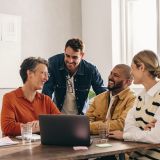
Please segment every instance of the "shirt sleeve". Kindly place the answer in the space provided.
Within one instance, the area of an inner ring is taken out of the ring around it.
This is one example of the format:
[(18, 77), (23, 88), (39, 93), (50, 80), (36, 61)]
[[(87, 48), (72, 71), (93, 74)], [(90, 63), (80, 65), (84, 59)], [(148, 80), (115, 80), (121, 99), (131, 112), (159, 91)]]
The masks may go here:
[(158, 109), (157, 110), (154, 117), (157, 121), (155, 124), (155, 127), (150, 130), (151, 131), (147, 131), (141, 130), (138, 126), (137, 128), (135, 119), (134, 114), (136, 110), (136, 109), (135, 105), (128, 113), (125, 123), (124, 132), (123, 136), (124, 140), (129, 141), (134, 141), (150, 143), (160, 143), (160, 126), (159, 128), (160, 124), (160, 108)]
[(50, 106), (50, 113), (47, 114), (61, 114), (61, 113), (54, 102), (52, 101), (50, 97), (48, 97), (48, 101), (49, 105), (47, 106)]
[(87, 111), (86, 114), (88, 116), (91, 121), (93, 119), (90, 119), (90, 117), (93, 118), (91, 117), (97, 118), (94, 116), (95, 106), (95, 101), (94, 98), (92, 102), (91, 102)]
[(88, 116), (90, 123), (90, 133), (93, 134), (98, 134), (98, 125), (103, 122), (101, 121), (103, 120), (98, 120), (97, 122), (96, 117), (95, 111), (96, 109), (95, 101), (95, 97), (92, 102), (89, 106), (89, 108), (86, 113), (86, 116)]
[(103, 80), (99, 72), (95, 66), (93, 67), (95, 67), (93, 71), (92, 80), (92, 87), (94, 91), (96, 94), (97, 95), (107, 90), (106, 89), (106, 88), (103, 83)]
[(43, 94), (48, 95), (52, 100), (52, 95), (54, 91), (55, 79), (53, 68), (54, 68), (52, 64), (53, 62), (52, 63), (50, 59), (48, 60), (49, 64), (48, 71), (50, 76), (48, 80), (44, 85), (42, 91)]
[(2, 106), (1, 117), (1, 123), (2, 131), (5, 136), (14, 136), (19, 135), (21, 134), (20, 127), (20, 123), (18, 122), (16, 122), (15, 117), (15, 113), (13, 108), (9, 97), (6, 96), (8, 95), (4, 95), (3, 98)]

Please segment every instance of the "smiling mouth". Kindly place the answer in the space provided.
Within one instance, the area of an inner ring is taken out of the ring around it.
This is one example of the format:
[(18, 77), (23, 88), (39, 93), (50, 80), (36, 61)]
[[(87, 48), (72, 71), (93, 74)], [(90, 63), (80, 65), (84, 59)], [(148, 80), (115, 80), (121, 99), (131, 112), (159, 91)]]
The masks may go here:
[(110, 80), (108, 81), (108, 85), (114, 85), (114, 82)]
[(67, 67), (74, 67), (76, 65), (73, 63), (67, 63)]
[(69, 66), (73, 66), (74, 64), (73, 63), (71, 64), (68, 63), (67, 65)]

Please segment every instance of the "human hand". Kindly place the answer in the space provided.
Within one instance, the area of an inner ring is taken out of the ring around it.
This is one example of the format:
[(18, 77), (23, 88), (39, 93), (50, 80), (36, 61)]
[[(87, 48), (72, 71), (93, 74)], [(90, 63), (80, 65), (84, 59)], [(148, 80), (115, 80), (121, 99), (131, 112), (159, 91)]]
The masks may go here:
[(96, 118), (97, 117), (91, 116), (90, 115), (89, 120), (90, 122), (94, 122)]
[(123, 132), (119, 130), (117, 130), (115, 131), (109, 132), (109, 136), (107, 137), (117, 139), (119, 140), (122, 140), (123, 138)]
[(153, 129), (155, 126), (155, 124), (157, 121), (155, 118), (154, 120), (147, 124), (144, 128), (145, 131), (150, 131), (152, 127)]
[(30, 123), (32, 127), (32, 133), (35, 133), (40, 132), (39, 121), (37, 120), (31, 122), (27, 122)]

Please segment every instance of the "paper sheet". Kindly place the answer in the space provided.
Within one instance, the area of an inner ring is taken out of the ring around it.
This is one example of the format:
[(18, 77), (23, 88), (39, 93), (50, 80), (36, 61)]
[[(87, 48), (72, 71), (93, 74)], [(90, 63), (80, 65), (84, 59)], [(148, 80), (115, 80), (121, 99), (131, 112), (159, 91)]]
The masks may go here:
[(20, 143), (16, 141), (12, 141), (9, 137), (2, 137), (4, 138), (0, 138), (0, 146), (11, 145)]
[(112, 145), (107, 143), (104, 143), (100, 144), (96, 144), (97, 147), (111, 147)]
[(76, 150), (88, 150), (88, 147), (84, 146), (74, 146), (73, 149)]

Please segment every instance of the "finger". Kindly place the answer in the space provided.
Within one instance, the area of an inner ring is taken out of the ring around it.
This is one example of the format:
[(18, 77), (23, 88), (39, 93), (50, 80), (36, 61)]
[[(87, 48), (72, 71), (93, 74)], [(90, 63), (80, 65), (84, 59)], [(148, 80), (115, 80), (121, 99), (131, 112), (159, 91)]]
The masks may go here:
[(36, 126), (34, 127), (38, 128), (39, 126), (39, 121), (36, 121)]
[(156, 123), (157, 121), (155, 118), (152, 122), (152, 123)]
[(30, 125), (31, 125), (32, 129), (34, 124), (31, 122), (26, 123)]
[(109, 134), (108, 136), (109, 138), (113, 138), (116, 137), (112, 134)]
[(151, 127), (155, 127), (155, 123), (151, 123)]
[(151, 123), (146, 126), (149, 128), (154, 128), (155, 127), (155, 123)]
[(34, 120), (32, 123), (32, 128), (36, 128), (36, 122)]
[(114, 131), (109, 131), (109, 134), (114, 134)]

